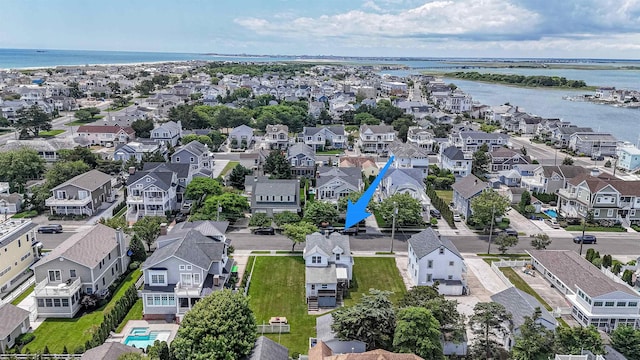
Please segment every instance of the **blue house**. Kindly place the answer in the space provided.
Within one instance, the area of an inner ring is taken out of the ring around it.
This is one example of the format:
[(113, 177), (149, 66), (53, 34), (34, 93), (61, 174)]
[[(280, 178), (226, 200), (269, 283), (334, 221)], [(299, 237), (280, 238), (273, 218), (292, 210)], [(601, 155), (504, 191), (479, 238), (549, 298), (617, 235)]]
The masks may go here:
[(629, 143), (625, 143), (617, 146), (616, 153), (618, 157), (617, 167), (630, 172), (634, 172), (640, 168), (640, 151), (637, 147)]

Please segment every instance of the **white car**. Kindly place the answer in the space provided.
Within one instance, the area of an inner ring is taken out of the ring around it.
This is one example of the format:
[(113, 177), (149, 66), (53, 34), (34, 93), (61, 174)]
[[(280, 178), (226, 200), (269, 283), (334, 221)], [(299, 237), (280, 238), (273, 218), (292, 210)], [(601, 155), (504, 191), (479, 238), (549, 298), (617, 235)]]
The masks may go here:
[(462, 221), (462, 219), (460, 215), (458, 214), (454, 214), (453, 217), (453, 221), (458, 222)]

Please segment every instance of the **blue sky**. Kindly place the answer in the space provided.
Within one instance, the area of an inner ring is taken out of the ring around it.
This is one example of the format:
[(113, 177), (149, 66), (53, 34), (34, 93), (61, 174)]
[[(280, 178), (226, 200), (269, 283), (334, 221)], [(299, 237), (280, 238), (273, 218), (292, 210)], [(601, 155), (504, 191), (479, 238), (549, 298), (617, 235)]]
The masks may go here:
[(68, 0), (2, 0), (0, 7), (0, 48), (35, 48), (138, 51), (313, 55), (473, 57), (553, 57), (640, 58), (640, 0), (318, 0), (314, 1), (304, 0), (110, 0), (106, 1)]

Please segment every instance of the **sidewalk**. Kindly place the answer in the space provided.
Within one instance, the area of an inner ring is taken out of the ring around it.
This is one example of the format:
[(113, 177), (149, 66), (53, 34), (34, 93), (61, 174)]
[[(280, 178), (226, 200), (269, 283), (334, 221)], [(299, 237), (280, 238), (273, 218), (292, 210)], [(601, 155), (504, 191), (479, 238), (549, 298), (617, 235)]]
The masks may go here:
[(463, 221), (455, 222), (456, 229), (451, 228), (444, 218), (440, 218), (442, 219), (438, 219), (438, 224), (436, 230), (439, 234), (447, 236), (474, 236), (478, 234), (469, 229)]

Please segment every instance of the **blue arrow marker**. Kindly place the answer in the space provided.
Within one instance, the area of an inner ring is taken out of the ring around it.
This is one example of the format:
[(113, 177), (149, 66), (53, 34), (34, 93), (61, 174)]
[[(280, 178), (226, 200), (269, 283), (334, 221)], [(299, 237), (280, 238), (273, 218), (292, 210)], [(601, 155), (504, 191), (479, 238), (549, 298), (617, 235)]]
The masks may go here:
[(375, 179), (355, 204), (348, 200), (345, 225), (345, 229), (352, 227), (364, 219), (372, 214), (366, 211), (367, 206), (373, 196), (376, 189), (387, 171), (394, 160), (392, 155), (386, 164)]

